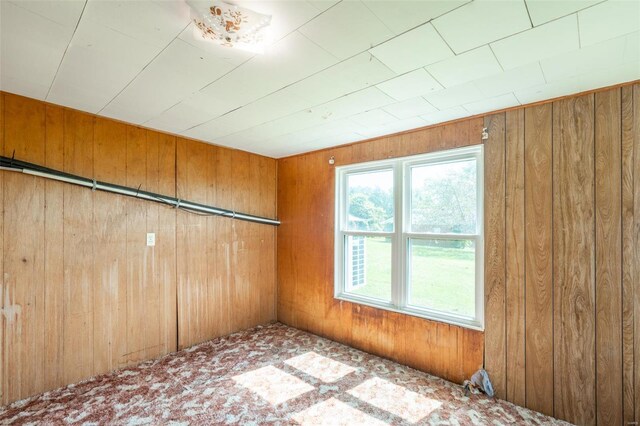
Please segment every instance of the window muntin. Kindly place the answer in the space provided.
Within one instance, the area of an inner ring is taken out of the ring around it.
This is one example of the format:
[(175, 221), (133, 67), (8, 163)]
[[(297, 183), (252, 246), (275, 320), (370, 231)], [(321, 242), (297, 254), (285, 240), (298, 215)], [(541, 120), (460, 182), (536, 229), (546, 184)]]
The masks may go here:
[(341, 167), (336, 169), (336, 271), (335, 294), (338, 298), (477, 329), (483, 328), (483, 269), (482, 202), (483, 175), (482, 145), (430, 154)]

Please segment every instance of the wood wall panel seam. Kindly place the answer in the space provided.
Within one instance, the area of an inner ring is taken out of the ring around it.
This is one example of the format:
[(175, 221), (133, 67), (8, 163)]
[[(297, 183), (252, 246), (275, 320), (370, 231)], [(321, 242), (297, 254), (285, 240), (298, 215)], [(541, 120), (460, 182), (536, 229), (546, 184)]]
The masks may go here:
[(491, 376), (497, 397), (504, 399), (506, 395), (506, 306), (505, 299), (506, 295), (505, 280), (506, 271), (505, 266), (505, 152), (505, 114), (497, 114), (488, 117), (485, 122), (490, 137), (485, 143), (485, 276), (485, 367)]
[(621, 165), (620, 90), (595, 93), (595, 203), (596, 207), (595, 246), (596, 262), (595, 266), (596, 292), (596, 390), (597, 424), (611, 423), (623, 424), (622, 363), (622, 330), (621, 267), (622, 263), (621, 208)]
[[(0, 279), (1, 308), (0, 405), (43, 391), (176, 350), (179, 303), (175, 296), (178, 259), (205, 249), (197, 245), (176, 256), (176, 236), (180, 231), (176, 225), (176, 210), (131, 199), (11, 172), (0, 172), (0, 204), (6, 197), (4, 189), (10, 187), (15, 202), (3, 209), (0, 227), (0, 265), (11, 261), (11, 279), (31, 283), (29, 292), (21, 291), (15, 299), (13, 288), (5, 292), (4, 273)], [(13, 132), (11, 150), (19, 158), (93, 177), (112, 176), (107, 180), (126, 184), (127, 179), (143, 187), (162, 188), (164, 193), (176, 192), (177, 145), (175, 137), (18, 96), (0, 93), (0, 145), (3, 149), (5, 130)], [(257, 288), (275, 303), (275, 294), (263, 289), (275, 286), (275, 270), (272, 265), (259, 280), (255, 273), (245, 285)], [(7, 324), (4, 307), (5, 295), (23, 312), (18, 316), (26, 339), (16, 341), (15, 322)], [(275, 173), (266, 167), (254, 179), (274, 180), (265, 187), (272, 192), (259, 195), (266, 200), (275, 198)], [(34, 220), (23, 220), (17, 233), (5, 227), (5, 219), (25, 212)], [(43, 244), (22, 244), (18, 250), (5, 251), (6, 241), (36, 241), (43, 238)], [(188, 141), (209, 152), (234, 152), (229, 149)], [(146, 231), (158, 233), (155, 248), (147, 247), (144, 239)], [(241, 236), (256, 249), (258, 235), (250, 233)], [(244, 191), (250, 190), (257, 198), (258, 184), (244, 181)], [(194, 330), (203, 339), (214, 337), (208, 322), (209, 330)], [(238, 325), (219, 324), (225, 335), (238, 329)], [(12, 112), (10, 122), (5, 121), (5, 97)], [(230, 219), (208, 218), (210, 223), (230, 223)], [(227, 192), (232, 193), (236, 183), (229, 177)], [(252, 298), (242, 309), (252, 312)], [(127, 132), (131, 139), (127, 166)], [(201, 305), (208, 309), (212, 304), (204, 300)], [(275, 241), (275, 232), (264, 242)], [(219, 244), (217, 240), (206, 243), (212, 246)], [(247, 154), (247, 161), (258, 156)], [(261, 252), (255, 249), (252, 254), (257, 257)], [(233, 242), (234, 235), (228, 234), (229, 241)], [(245, 328), (256, 324), (243, 323)], [(217, 185), (213, 180), (205, 185)]]
[(506, 198), (506, 242), (505, 246), (506, 276), (505, 280), (506, 294), (505, 304), (506, 308), (506, 397), (509, 401), (521, 406), (525, 404), (526, 397), (525, 372), (525, 292), (525, 253), (524, 249), (525, 225), (524, 190), (525, 179), (524, 172), (524, 110), (515, 110), (506, 112), (506, 152), (505, 156), (506, 184), (505, 194)]
[(621, 87), (621, 182), (622, 194), (621, 198), (622, 206), (621, 216), (622, 220), (622, 261), (621, 265), (622, 273), (622, 347), (623, 367), (621, 372), (623, 384), (623, 419), (625, 423), (633, 422), (635, 418), (634, 371), (634, 271), (635, 265), (634, 258), (633, 217), (634, 213), (633, 202), (633, 159), (634, 155), (633, 136), (633, 86)]

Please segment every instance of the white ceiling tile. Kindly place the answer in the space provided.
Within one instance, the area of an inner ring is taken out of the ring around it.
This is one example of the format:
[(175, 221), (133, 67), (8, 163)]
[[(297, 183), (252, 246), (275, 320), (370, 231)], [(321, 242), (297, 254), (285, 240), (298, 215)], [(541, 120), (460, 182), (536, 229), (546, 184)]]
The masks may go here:
[(625, 62), (616, 66), (605, 69), (600, 69), (578, 76), (578, 82), (582, 91), (609, 86), (616, 84), (638, 80), (640, 79), (640, 61), (634, 60), (635, 61)]
[(372, 109), (382, 107), (394, 102), (393, 99), (374, 87), (370, 87), (337, 99), (316, 107), (312, 109), (315, 113), (326, 119), (333, 119), (342, 118)]
[(283, 90), (271, 94), (247, 105), (198, 126), (185, 132), (186, 135), (196, 138), (206, 138), (209, 140), (214, 140), (232, 134), (237, 133), (260, 124), (289, 115), (309, 106), (304, 100)]
[[(64, 53), (72, 37), (74, 26), (70, 27), (52, 21), (11, 2), (1, 1), (0, 6), (0, 84), (3, 90), (39, 99), (44, 99), (50, 87)], [(65, 21), (78, 20), (80, 12), (73, 8), (62, 7), (67, 15), (59, 14), (59, 18), (66, 17), (58, 20)]]
[(294, 32), (270, 47), (264, 55), (257, 55), (228, 74), (203, 89), (202, 93), (206, 96), (225, 99), (230, 107), (226, 112), (245, 105), (335, 64), (338, 60), (329, 54), (298, 32)]
[(189, 9), (186, 2), (176, 1), (151, 0), (141, 1), (130, 1), (111, 0), (107, 1), (88, 1), (84, 12), (82, 21), (92, 21), (94, 25), (101, 25), (149, 45), (164, 47), (172, 40), (179, 35), (190, 22)]
[(574, 14), (563, 18), (559, 19), (510, 37), (498, 41), (491, 44), (492, 49), (501, 65), (506, 69), (510, 69), (559, 54), (576, 50), (580, 48), (577, 18)]
[(223, 114), (231, 109), (234, 103), (233, 99), (218, 97), (214, 95), (208, 95), (198, 92), (180, 102), (153, 118), (144, 123), (147, 126), (157, 128), (175, 133), (181, 133), (188, 129), (206, 122)]
[(318, 105), (336, 98), (371, 86), (395, 76), (395, 73), (367, 52), (362, 53), (337, 64), (290, 86), (284, 89), (308, 101), (310, 106)]
[[(21, 8), (27, 10), (40, 17), (56, 23), (64, 27), (74, 29), (77, 24), (85, 4), (85, 0), (27, 0), (3, 0), (2, 3), (12, 3)], [(36, 25), (32, 24), (31, 30), (35, 29)]]
[(383, 23), (395, 33), (399, 34), (431, 20), (452, 10), (470, 1), (471, 0), (432, 0), (428, 1), (400, 0), (387, 1), (381, 0), (368, 0), (363, 2)]
[(161, 48), (146, 44), (109, 28), (98, 25), (89, 20), (82, 19), (63, 60), (48, 97), (48, 101), (94, 113), (100, 110), (110, 101), (160, 52)]
[(375, 87), (370, 87), (333, 100), (321, 105), (303, 110), (290, 115), (254, 127), (245, 131), (244, 135), (250, 140), (259, 139), (267, 139), (323, 125), (373, 109), (384, 107), (394, 101)]
[(457, 54), (517, 33), (532, 28), (527, 12), (524, 1), (520, 0), (499, 1), (491, 0), (476, 0), (434, 20), (433, 24), (444, 39)]
[(567, 95), (568, 94), (576, 93), (580, 91), (580, 85), (577, 79), (572, 78), (570, 79), (560, 80), (531, 87), (530, 87), (513, 92), (521, 104), (528, 104)]
[(355, 123), (361, 128), (373, 127), (386, 125), (390, 123), (397, 122), (397, 118), (381, 109), (375, 109), (352, 116), (351, 120)]
[(547, 82), (550, 82), (585, 73), (599, 69), (605, 69), (622, 63), (631, 61), (634, 57), (637, 58), (638, 52), (629, 51), (630, 57), (626, 57), (626, 48), (629, 41), (634, 39), (632, 34), (603, 42), (583, 48), (582, 49), (548, 58), (540, 62)]
[(243, 1), (241, 6), (257, 12), (272, 16), (271, 21), (268, 31), (268, 36), (271, 40), (276, 41), (287, 35), (314, 18), (322, 12), (317, 7), (324, 7), (323, 11), (331, 6), (331, 2), (315, 2), (316, 4), (305, 1), (298, 1), (280, 0), (276, 1), (268, 0), (252, 1)]
[(467, 111), (464, 107), (460, 106), (455, 107), (435, 112), (421, 116), (421, 118), (428, 124), (435, 124), (449, 121), (470, 116), (473, 115)]
[(426, 114), (436, 111), (438, 110), (422, 97), (417, 97), (389, 105), (383, 108), (387, 112), (400, 119), (406, 119)]
[(472, 114), (479, 114), (498, 110), (515, 106), (520, 105), (518, 100), (513, 93), (508, 93), (503, 95), (466, 104), (463, 107)]
[(474, 81), (476, 85), (485, 97), (493, 97), (515, 91), (523, 88), (530, 87), (545, 83), (545, 79), (539, 64), (540, 63), (537, 62), (505, 71), (499, 74)]
[(450, 108), (483, 99), (484, 95), (480, 91), (473, 82), (460, 85), (430, 93), (423, 96), (427, 101), (440, 110), (450, 109)]
[(388, 67), (397, 73), (401, 74), (439, 61), (447, 58), (453, 56), (453, 53), (435, 30), (431, 24), (426, 24), (419, 27), (379, 45), (369, 50), (372, 54)]
[(336, 120), (331, 122), (305, 129), (285, 135), (278, 139), (289, 140), (297, 144), (302, 144), (314, 141), (315, 140), (334, 137), (338, 137), (345, 134), (352, 133), (360, 126), (347, 118)]
[(578, 17), (580, 29), (580, 42), (583, 47), (640, 30), (640, 1), (636, 0), (610, 0), (577, 13)]
[(428, 66), (426, 69), (435, 79), (445, 87), (450, 87), (495, 74), (500, 73), (502, 69), (488, 46), (487, 45)]
[(230, 48), (203, 38), (201, 34), (202, 34), (193, 23), (192, 23), (179, 34), (179, 39), (219, 59), (226, 61), (232, 65), (237, 66), (254, 56), (254, 53), (245, 50)]
[(528, 11), (534, 26), (537, 26), (555, 19), (565, 16), (603, 1), (604, 0), (526, 0)]
[(145, 122), (157, 116), (232, 69), (232, 65), (192, 46), (180, 40), (176, 39), (136, 77), (134, 81), (108, 105), (100, 112), (106, 116), (136, 123)]
[(300, 28), (300, 32), (317, 44), (340, 59), (345, 59), (353, 55), (364, 51), (393, 36), (387, 27), (360, 1), (343, 1), (325, 12)]
[(357, 131), (357, 133), (368, 138), (383, 136), (414, 129), (426, 126), (428, 123), (423, 119), (419, 117), (413, 117), (403, 120), (399, 120), (375, 126), (369, 126), (363, 127)]
[(437, 90), (442, 89), (442, 87), (425, 69), (419, 69), (408, 73), (379, 84), (376, 86), (385, 93), (390, 96), (399, 101), (405, 100)]
[(594, 69), (588, 70), (587, 72), (551, 82), (546, 84), (520, 90), (515, 92), (516, 97), (523, 104), (547, 100), (582, 92), (640, 79), (640, 62), (636, 61), (624, 62), (613, 67)]

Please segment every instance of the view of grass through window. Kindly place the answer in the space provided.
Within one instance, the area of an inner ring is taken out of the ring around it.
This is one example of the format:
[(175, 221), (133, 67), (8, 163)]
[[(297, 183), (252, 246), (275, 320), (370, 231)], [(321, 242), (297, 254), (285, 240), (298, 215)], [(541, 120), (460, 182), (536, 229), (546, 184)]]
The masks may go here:
[[(346, 174), (346, 212), (344, 224), (344, 283), (342, 291), (355, 296), (362, 296), (390, 303), (401, 303), (399, 307), (426, 309), (471, 320), (476, 320), (476, 240), (478, 233), (478, 206), (477, 157), (472, 157), (443, 158), (439, 161), (413, 161), (402, 167), (388, 166), (358, 170)], [(398, 300), (392, 300), (392, 289), (402, 286), (404, 296)], [(403, 182), (400, 186), (393, 177), (404, 172)], [(394, 211), (395, 202), (402, 206), (408, 211)], [(394, 264), (402, 273), (394, 276), (392, 268)], [(402, 260), (394, 259), (393, 253), (399, 253)], [(400, 276), (404, 276), (403, 282), (396, 282)]]
[[(411, 305), (469, 316), (473, 316), (475, 312), (475, 251), (473, 246), (459, 248), (435, 246), (432, 242), (413, 240), (411, 246), (411, 265), (409, 301)], [(390, 260), (391, 248), (390, 238), (365, 238), (365, 284), (350, 291), (354, 294), (377, 298), (387, 301), (391, 298), (391, 264)]]

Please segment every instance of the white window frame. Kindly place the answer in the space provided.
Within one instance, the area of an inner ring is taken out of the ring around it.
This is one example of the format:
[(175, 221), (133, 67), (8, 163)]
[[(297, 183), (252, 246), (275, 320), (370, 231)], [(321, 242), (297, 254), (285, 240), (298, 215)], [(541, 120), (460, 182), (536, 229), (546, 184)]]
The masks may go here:
[[(484, 330), (484, 218), (483, 214), (484, 198), (484, 145), (475, 145), (467, 147), (419, 155), (336, 167), (335, 231), (334, 298), (443, 322), (477, 330)], [(462, 239), (475, 241), (475, 318), (414, 306), (408, 305), (409, 239)], [(410, 216), (411, 166), (428, 165), (463, 160), (472, 158), (476, 159), (477, 215), (477, 229), (475, 234), (462, 234), (409, 232)], [(392, 281), (392, 294), (390, 302), (370, 297), (345, 292), (345, 248), (347, 236), (366, 236), (389, 237), (392, 243), (392, 263), (391, 267)], [(394, 179), (394, 232), (356, 231), (347, 230), (347, 174), (393, 169)]]

